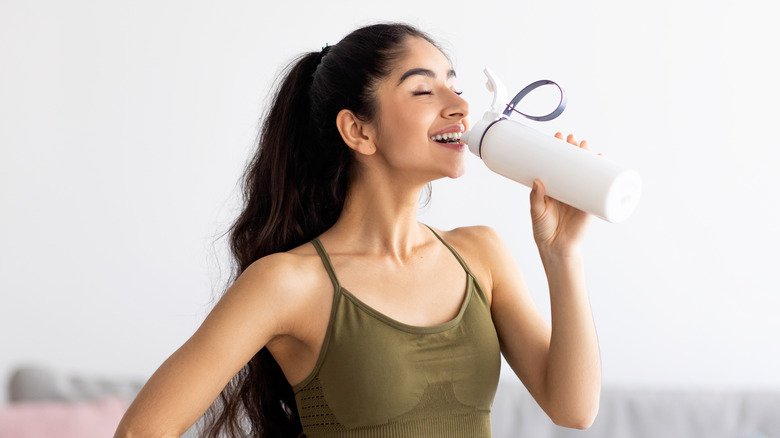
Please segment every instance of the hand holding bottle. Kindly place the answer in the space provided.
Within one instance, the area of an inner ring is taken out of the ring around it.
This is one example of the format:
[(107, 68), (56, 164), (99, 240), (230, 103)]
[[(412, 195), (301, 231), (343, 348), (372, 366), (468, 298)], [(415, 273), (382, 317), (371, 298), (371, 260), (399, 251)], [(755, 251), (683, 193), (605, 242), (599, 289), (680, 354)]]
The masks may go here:
[[(551, 136), (510, 118), (514, 112), (534, 121), (546, 121), (556, 118), (565, 109), (566, 99), (562, 89), (560, 102), (555, 110), (547, 115), (533, 116), (518, 111), (516, 107), (520, 100), (532, 90), (541, 86), (555, 83), (549, 80), (539, 80), (525, 87), (513, 99), (509, 100), (503, 82), (488, 67), (484, 71), (488, 79), (487, 88), (494, 94), (491, 106), (484, 114), (461, 138), (469, 147), (470, 151), (482, 160), (491, 171), (531, 188), (536, 180), (544, 181), (542, 201), (555, 199), (555, 205), (567, 206), (561, 211), (568, 214), (570, 205), (577, 211), (586, 212), (612, 223), (621, 222), (629, 217), (637, 205), (641, 194), (642, 180), (637, 172), (589, 151), (586, 146), (576, 144), (571, 148), (572, 135), (566, 143), (561, 135)], [(578, 239), (560, 241), (553, 231), (543, 227), (540, 233), (543, 244), (554, 244), (562, 250), (569, 250), (578, 244)], [(542, 207), (535, 218), (551, 214)]]
[[(534, 182), (530, 195), (531, 215), (534, 238), (540, 251), (564, 257), (577, 254), (586, 228), (590, 220), (591, 215), (574, 207), (547, 196), (543, 183), (537, 178)], [(586, 150), (590, 150), (585, 139), (578, 143), (572, 134), (568, 134), (567, 142)], [(562, 140), (563, 136), (561, 132), (556, 132), (555, 137)]]

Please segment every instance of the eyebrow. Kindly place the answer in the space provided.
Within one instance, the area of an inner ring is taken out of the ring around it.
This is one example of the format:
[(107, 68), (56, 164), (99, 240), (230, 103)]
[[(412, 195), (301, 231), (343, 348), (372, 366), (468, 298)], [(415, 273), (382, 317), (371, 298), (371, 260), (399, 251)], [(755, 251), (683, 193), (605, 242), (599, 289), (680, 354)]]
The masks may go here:
[[(401, 84), (405, 79), (413, 75), (421, 75), (433, 78), (437, 75), (431, 70), (423, 68), (414, 68), (405, 72), (400, 78), (398, 82), (397, 86)], [(447, 74), (447, 78), (457, 77), (454, 69), (450, 69)]]

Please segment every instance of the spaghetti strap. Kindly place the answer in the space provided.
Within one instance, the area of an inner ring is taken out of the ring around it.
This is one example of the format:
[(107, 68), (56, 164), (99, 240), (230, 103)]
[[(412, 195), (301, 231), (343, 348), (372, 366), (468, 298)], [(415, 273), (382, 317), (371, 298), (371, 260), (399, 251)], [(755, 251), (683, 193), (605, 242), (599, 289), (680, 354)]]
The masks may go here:
[(431, 230), (434, 234), (453, 254), (457, 259), (464, 269), (471, 277), (476, 278), (466, 263), (457, 251), (451, 246), (432, 228), (426, 224), (423, 224)]
[(334, 270), (328, 255), (322, 246), (321, 242), (315, 236), (311, 241), (314, 245), (322, 260), (331, 279), (335, 289), (338, 291), (341, 287)]

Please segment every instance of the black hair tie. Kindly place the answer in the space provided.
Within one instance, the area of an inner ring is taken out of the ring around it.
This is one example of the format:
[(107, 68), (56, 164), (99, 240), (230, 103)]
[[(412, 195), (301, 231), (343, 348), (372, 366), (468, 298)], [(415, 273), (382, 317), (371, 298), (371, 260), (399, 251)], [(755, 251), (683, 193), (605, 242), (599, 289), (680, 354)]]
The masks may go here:
[(326, 44), (321, 50), (320, 55), (320, 59), (326, 55), (329, 51), (332, 46), (329, 46), (326, 42)]

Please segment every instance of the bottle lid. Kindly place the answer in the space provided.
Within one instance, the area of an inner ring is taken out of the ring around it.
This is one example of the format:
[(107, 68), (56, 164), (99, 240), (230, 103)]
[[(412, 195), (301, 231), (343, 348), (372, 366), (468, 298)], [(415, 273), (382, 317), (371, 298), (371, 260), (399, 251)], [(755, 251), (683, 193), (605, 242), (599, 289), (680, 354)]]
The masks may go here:
[[(517, 93), (512, 100), (508, 101), (506, 88), (498, 76), (490, 68), (486, 67), (483, 71), (487, 78), (486, 87), (492, 94), (492, 101), (490, 109), (485, 112), (482, 119), (475, 124), (469, 131), (463, 134), (462, 139), (469, 146), (469, 150), (476, 155), (481, 157), (481, 144), (485, 131), (494, 123), (502, 119), (510, 117), (512, 113), (516, 112), (531, 120), (540, 121), (549, 121), (559, 116), (564, 110), (566, 106), (566, 98), (564, 90), (554, 81), (543, 79), (530, 84)], [(546, 84), (554, 84), (560, 91), (561, 98), (557, 107), (553, 112), (542, 116), (532, 116), (519, 111), (514, 107), (531, 91)]]

